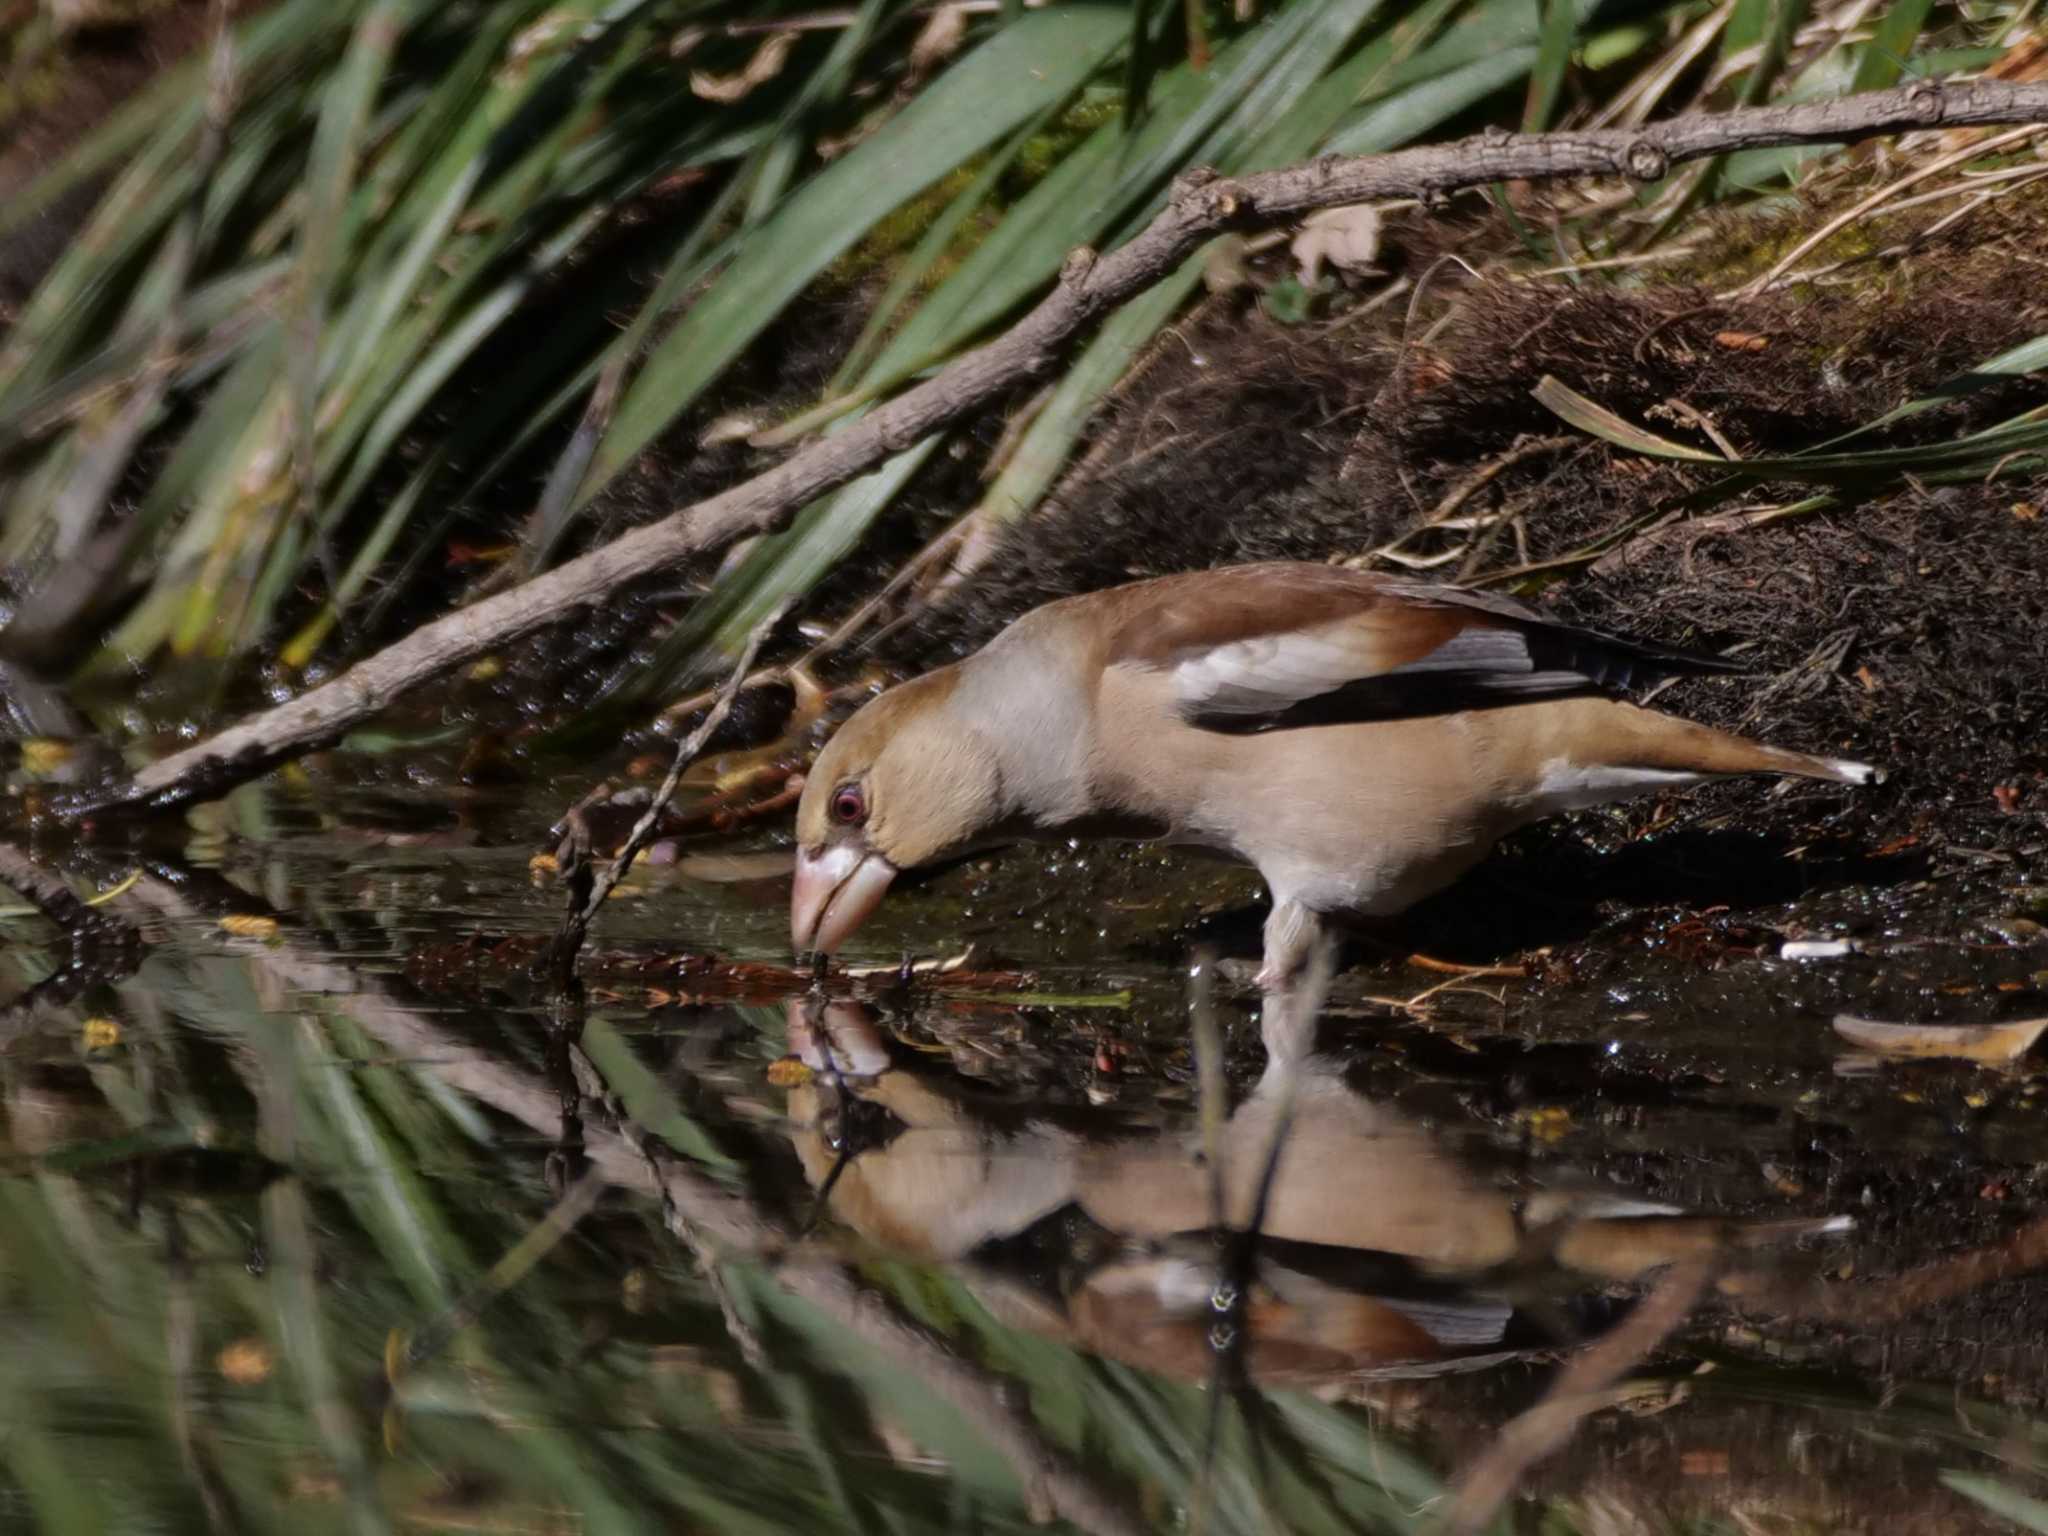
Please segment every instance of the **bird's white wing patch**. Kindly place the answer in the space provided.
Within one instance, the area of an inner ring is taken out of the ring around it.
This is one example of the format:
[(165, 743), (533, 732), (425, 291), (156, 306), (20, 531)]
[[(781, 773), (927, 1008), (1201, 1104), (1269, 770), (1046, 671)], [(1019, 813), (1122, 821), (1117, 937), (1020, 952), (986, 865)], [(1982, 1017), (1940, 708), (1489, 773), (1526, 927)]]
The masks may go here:
[(1665, 789), (1689, 786), (1707, 781), (1713, 775), (1690, 771), (1649, 767), (1574, 763), (1561, 757), (1544, 763), (1534, 796), (1535, 806), (1541, 816), (1571, 811)]
[(1526, 635), (1510, 628), (1467, 627), (1421, 658), (1396, 663), (1388, 637), (1361, 623), (1348, 621), (1278, 632), (1212, 646), (1183, 655), (1170, 667), (1177, 701), (1185, 715), (1207, 719), (1274, 715), (1306, 701), (1345, 690), (1369, 692), (1372, 679), (1456, 681), (1497, 693), (1521, 693), (1537, 674)]

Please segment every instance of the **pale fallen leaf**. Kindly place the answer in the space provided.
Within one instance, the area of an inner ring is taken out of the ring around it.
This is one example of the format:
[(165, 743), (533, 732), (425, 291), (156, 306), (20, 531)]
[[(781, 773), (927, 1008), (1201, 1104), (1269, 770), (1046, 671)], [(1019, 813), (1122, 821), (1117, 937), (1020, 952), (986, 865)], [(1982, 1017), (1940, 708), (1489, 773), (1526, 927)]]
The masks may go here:
[(1381, 242), (1381, 219), (1377, 208), (1369, 204), (1358, 204), (1320, 210), (1308, 217), (1290, 247), (1304, 286), (1314, 286), (1325, 262), (1341, 273), (1352, 276), (1374, 276), (1379, 270), (1375, 265)]
[(1783, 943), (1780, 950), (1780, 957), (1789, 960), (1802, 960), (1840, 958), (1857, 953), (1861, 947), (1852, 939), (1835, 939), (1831, 940), (1794, 940)]
[(1896, 1059), (1952, 1058), (1987, 1064), (2010, 1063), (2026, 1053), (2048, 1026), (2048, 1017), (2009, 1021), (1997, 1024), (1956, 1026), (1885, 1023), (1840, 1014), (1833, 1020), (1836, 1031), (1860, 1047)]
[(796, 31), (775, 33), (765, 41), (741, 71), (733, 75), (719, 76), (697, 69), (690, 73), (690, 89), (695, 96), (721, 104), (729, 104), (739, 101), (756, 88), (779, 75), (798, 38)]
[(699, 437), (699, 448), (710, 448), (734, 441), (744, 440), (760, 430), (763, 424), (759, 416), (741, 412), (723, 415), (710, 422)]
[(964, 5), (943, 5), (933, 11), (913, 42), (908, 57), (910, 83), (920, 82), (958, 51), (966, 36), (968, 16)]
[(699, 853), (687, 854), (676, 860), (673, 867), (677, 873), (687, 878), (713, 884), (731, 884), (779, 878), (789, 875), (794, 868), (795, 852), (792, 848), (758, 853), (730, 854)]
[(76, 749), (70, 742), (48, 738), (27, 738), (21, 744), (21, 760), (24, 768), (31, 776), (48, 777), (60, 771), (72, 760)]

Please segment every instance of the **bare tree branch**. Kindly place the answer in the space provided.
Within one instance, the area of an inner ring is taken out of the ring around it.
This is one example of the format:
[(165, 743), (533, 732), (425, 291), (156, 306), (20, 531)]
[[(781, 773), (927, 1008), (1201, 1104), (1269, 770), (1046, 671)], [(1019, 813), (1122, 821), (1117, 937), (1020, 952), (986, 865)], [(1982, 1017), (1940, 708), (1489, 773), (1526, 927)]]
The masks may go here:
[(1105, 256), (1083, 247), (1071, 253), (1052, 292), (998, 339), (962, 357), (844, 431), (817, 441), (752, 480), (635, 530), (562, 566), (424, 626), (329, 682), (150, 765), (128, 783), (73, 805), (73, 813), (118, 807), (169, 808), (218, 794), (290, 757), (332, 743), (406, 692), (484, 654), (602, 603), (622, 586), (748, 535), (781, 530), (800, 507), (1000, 397), (1018, 384), (1048, 374), (1088, 325), (1172, 272), (1216, 234), (1281, 225), (1319, 208), (1394, 197), (1418, 197), (1431, 206), (1453, 190), (1499, 182), (1599, 176), (1657, 181), (1678, 163), (1745, 148), (1839, 142), (1916, 129), (2048, 121), (2048, 85), (1918, 80), (1897, 89), (1826, 102), (1682, 116), (1642, 128), (1527, 135), (1493, 131), (1455, 143), (1358, 158), (1325, 157), (1304, 165), (1231, 180), (1200, 169), (1180, 178), (1162, 212), (1137, 237)]

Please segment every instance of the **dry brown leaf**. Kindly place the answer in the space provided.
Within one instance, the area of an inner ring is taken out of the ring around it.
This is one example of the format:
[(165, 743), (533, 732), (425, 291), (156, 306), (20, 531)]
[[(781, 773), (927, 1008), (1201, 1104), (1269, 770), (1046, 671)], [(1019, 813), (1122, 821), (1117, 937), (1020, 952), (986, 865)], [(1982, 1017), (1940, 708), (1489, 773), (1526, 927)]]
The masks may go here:
[(1769, 344), (1769, 338), (1761, 334), (1731, 330), (1725, 330), (1716, 333), (1713, 339), (1717, 345), (1729, 350), (1757, 352), (1766, 349)]
[(966, 35), (968, 17), (964, 6), (946, 5), (934, 10), (912, 43), (908, 59), (910, 83), (920, 82), (958, 51)]
[(773, 1086), (786, 1089), (801, 1086), (809, 1082), (813, 1075), (811, 1070), (805, 1063), (793, 1056), (785, 1056), (769, 1064), (766, 1074), (768, 1082)]
[(1986, 1064), (2008, 1064), (2025, 1054), (2048, 1026), (2048, 1017), (2009, 1021), (1997, 1024), (1956, 1026), (1886, 1023), (1840, 1014), (1833, 1020), (1836, 1031), (1852, 1042), (1879, 1055), (1895, 1059), (1960, 1059)]
[(95, 1016), (86, 1019), (81, 1026), (81, 1037), (84, 1048), (89, 1052), (110, 1050), (119, 1045), (122, 1037), (121, 1026), (117, 1020), (103, 1016)]
[(673, 867), (682, 877), (713, 884), (733, 884), (781, 878), (789, 875), (794, 868), (795, 852), (792, 848), (755, 853), (717, 854), (713, 853), (691, 853), (677, 859)]
[(259, 1338), (245, 1337), (224, 1346), (216, 1358), (216, 1367), (223, 1377), (236, 1386), (254, 1386), (266, 1380), (272, 1372), (273, 1361), (268, 1345)]
[(798, 38), (797, 32), (787, 31), (774, 34), (765, 41), (739, 73), (719, 77), (702, 70), (693, 70), (689, 79), (693, 95), (721, 104), (736, 103), (761, 85), (779, 75)]

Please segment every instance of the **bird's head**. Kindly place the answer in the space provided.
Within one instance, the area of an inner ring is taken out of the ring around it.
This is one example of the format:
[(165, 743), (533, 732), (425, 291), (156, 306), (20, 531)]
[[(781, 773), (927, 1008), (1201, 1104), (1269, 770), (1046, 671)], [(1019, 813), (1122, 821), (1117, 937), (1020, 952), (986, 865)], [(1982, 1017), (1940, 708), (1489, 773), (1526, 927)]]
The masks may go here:
[(822, 751), (807, 779), (797, 813), (798, 858), (791, 902), (791, 937), (797, 953), (833, 953), (877, 906), (898, 873), (943, 861), (981, 843), (1001, 819), (1001, 774), (994, 750), (959, 707), (960, 673), (949, 667), (889, 690), (852, 715)]

